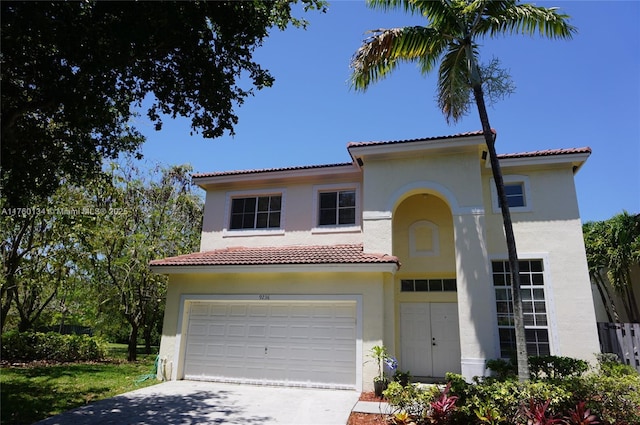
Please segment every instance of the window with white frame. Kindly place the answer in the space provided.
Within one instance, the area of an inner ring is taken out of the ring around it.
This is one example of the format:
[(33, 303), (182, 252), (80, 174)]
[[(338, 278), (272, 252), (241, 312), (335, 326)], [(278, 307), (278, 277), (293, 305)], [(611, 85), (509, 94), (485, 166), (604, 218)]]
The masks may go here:
[[(528, 212), (532, 210), (532, 203), (530, 186), (530, 182), (528, 176), (522, 175), (505, 175), (503, 178), (506, 197), (510, 211), (515, 212)], [(494, 214), (495, 213), (500, 213), (499, 201), (496, 188), (495, 187), (495, 182), (492, 178), (490, 182), (491, 186), (492, 204)]]
[[(550, 336), (544, 285), (544, 269), (542, 260), (519, 260), (520, 278), (520, 290), (522, 302), (527, 348), (527, 354), (537, 356), (551, 354)], [(510, 281), (510, 267), (508, 261), (492, 261), (492, 272), (495, 295), (501, 358), (511, 357), (516, 350), (513, 303)]]
[(356, 225), (356, 193), (355, 189), (347, 189), (349, 190), (325, 191), (318, 192), (318, 226)]
[(231, 206), (229, 227), (231, 230), (252, 229), (276, 229), (281, 227), (281, 218), (282, 198), (281, 194), (273, 195), (235, 197), (231, 199)]
[(526, 207), (526, 202), (524, 188), (524, 184), (521, 182), (515, 182), (511, 183), (505, 183), (505, 192), (507, 200), (507, 203), (510, 208), (522, 207)]

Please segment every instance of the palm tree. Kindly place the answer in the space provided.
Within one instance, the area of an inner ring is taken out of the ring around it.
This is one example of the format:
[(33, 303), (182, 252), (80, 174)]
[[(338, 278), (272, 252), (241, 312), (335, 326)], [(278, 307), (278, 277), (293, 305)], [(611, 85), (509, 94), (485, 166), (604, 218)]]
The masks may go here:
[(620, 295), (629, 320), (636, 323), (640, 322), (640, 312), (633, 287), (631, 276), (631, 268), (640, 264), (640, 214), (633, 215), (623, 210), (622, 214), (617, 214), (606, 222), (606, 243), (607, 277), (615, 291)]
[(465, 115), (472, 103), (472, 95), (478, 110), (502, 213), (506, 238), (511, 276), (511, 284), (514, 307), (517, 358), (519, 380), (529, 379), (526, 344), (519, 286), (519, 270), (517, 252), (510, 214), (504, 188), (503, 178), (495, 148), (495, 134), (491, 128), (486, 108), (483, 85), (490, 81), (480, 64), (478, 39), (505, 34), (538, 34), (550, 38), (570, 39), (575, 30), (568, 22), (568, 16), (560, 13), (554, 8), (539, 7), (529, 4), (520, 4), (513, 0), (367, 0), (368, 6), (385, 10), (402, 8), (407, 12), (424, 16), (429, 25), (375, 30), (354, 55), (351, 62), (352, 73), (351, 84), (357, 90), (365, 91), (373, 83), (385, 77), (402, 62), (417, 62), (423, 74), (431, 72), (439, 62), (437, 92), (438, 104), (448, 122), (455, 122)]

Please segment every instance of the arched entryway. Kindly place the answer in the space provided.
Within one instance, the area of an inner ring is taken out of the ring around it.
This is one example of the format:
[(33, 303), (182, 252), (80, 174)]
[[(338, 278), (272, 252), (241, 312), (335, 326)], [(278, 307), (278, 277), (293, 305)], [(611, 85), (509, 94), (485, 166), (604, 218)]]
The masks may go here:
[(411, 192), (398, 202), (393, 213), (393, 254), (400, 258), (402, 266), (396, 276), (395, 289), (398, 340), (396, 344), (400, 369), (411, 372), (413, 376), (441, 378), (448, 372), (460, 373), (460, 343), (457, 296), (455, 245), (453, 217), (450, 206), (441, 195), (424, 190)]

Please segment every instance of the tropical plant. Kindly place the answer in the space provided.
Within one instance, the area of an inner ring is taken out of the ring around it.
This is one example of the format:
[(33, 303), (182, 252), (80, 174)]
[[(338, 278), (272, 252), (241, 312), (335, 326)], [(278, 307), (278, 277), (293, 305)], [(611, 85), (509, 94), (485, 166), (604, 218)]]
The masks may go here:
[(429, 419), (432, 424), (446, 424), (456, 408), (456, 403), (459, 397), (454, 395), (452, 396), (448, 395), (451, 385), (449, 382), (436, 400), (430, 403)]
[(590, 409), (586, 408), (586, 404), (584, 401), (580, 401), (572, 411), (571, 409), (564, 418), (564, 423), (567, 425), (596, 425), (601, 423), (597, 420), (597, 416), (592, 414), (591, 413)]
[(412, 377), (411, 372), (407, 371), (396, 370), (393, 376), (394, 381), (398, 382), (399, 383), (404, 386), (408, 385)]
[(484, 424), (495, 425), (499, 424), (502, 420), (499, 409), (487, 403), (480, 406), (473, 411), (480, 422)]
[(378, 371), (377, 375), (374, 378), (374, 382), (382, 382), (387, 381), (384, 371), (384, 366), (387, 365), (390, 369), (394, 369), (394, 361), (397, 368), (397, 363), (394, 358), (389, 355), (385, 346), (377, 345), (371, 348), (369, 355), (376, 363)]
[(607, 220), (598, 222), (588, 222), (583, 225), (583, 231), (588, 264), (591, 278), (596, 284), (610, 320), (620, 322), (615, 303), (609, 291), (607, 281), (620, 297), (625, 312), (630, 322), (640, 322), (640, 312), (636, 299), (631, 276), (631, 268), (640, 266), (640, 214), (632, 214), (625, 211)]
[(521, 412), (521, 418), (525, 420), (524, 424), (529, 425), (551, 425), (561, 423), (561, 419), (554, 417), (547, 411), (550, 403), (550, 400), (540, 403), (532, 398), (529, 401), (528, 405), (523, 404)]
[(526, 380), (529, 376), (525, 335), (519, 286), (519, 270), (516, 244), (501, 170), (495, 147), (495, 134), (490, 124), (485, 101), (485, 90), (490, 101), (495, 93), (499, 97), (512, 89), (495, 62), (483, 67), (480, 63), (478, 39), (505, 34), (539, 34), (546, 37), (570, 39), (575, 30), (568, 22), (568, 16), (560, 13), (554, 8), (539, 7), (529, 4), (520, 4), (514, 0), (449, 0), (429, 1), (407, 0), (367, 0), (368, 6), (385, 10), (401, 8), (410, 13), (425, 16), (429, 25), (375, 30), (356, 52), (351, 61), (352, 74), (351, 83), (356, 90), (365, 90), (373, 83), (387, 76), (402, 62), (417, 62), (423, 74), (433, 71), (439, 62), (437, 97), (439, 106), (448, 121), (457, 121), (466, 114), (473, 100), (477, 107), (488, 152), (503, 219), (509, 260), (514, 308), (518, 373), (519, 379)]

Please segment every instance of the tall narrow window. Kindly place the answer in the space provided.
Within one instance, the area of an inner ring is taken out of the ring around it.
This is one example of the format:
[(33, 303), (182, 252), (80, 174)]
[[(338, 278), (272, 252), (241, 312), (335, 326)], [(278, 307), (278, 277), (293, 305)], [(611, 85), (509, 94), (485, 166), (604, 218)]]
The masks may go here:
[(318, 225), (322, 226), (333, 225), (353, 225), (356, 221), (356, 201), (355, 190), (345, 190), (343, 191), (319, 192), (319, 199)]
[(260, 196), (237, 198), (232, 199), (231, 204), (230, 229), (259, 229), (280, 228), (281, 206), (281, 195), (271, 195), (269, 196)]
[[(525, 260), (519, 262), (520, 274), (520, 284), (527, 348), (528, 355), (550, 355), (549, 331), (544, 286), (544, 273), (542, 260)], [(493, 281), (495, 293), (498, 327), (500, 342), (501, 357), (509, 357), (514, 354), (516, 349), (513, 304), (512, 293), (510, 283), (510, 269), (508, 261), (493, 261), (492, 266)]]

